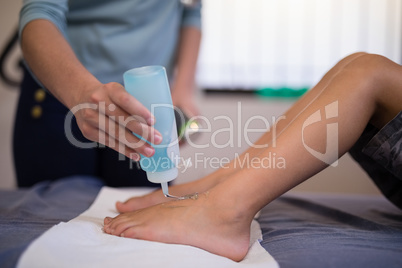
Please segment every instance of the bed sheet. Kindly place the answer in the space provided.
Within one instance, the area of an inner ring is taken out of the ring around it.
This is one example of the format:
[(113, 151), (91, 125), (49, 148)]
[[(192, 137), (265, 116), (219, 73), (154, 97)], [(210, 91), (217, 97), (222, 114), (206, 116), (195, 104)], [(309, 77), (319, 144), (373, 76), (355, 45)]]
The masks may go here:
[(262, 210), (259, 222), (261, 226), (263, 235), (262, 246), (274, 257), (281, 267), (402, 267), (402, 212), (381, 195), (319, 194), (306, 193), (304, 194), (286, 194), (268, 205)]
[(30, 243), (51, 227), (63, 221), (64, 222), (76, 217), (88, 208), (93, 202), (103, 185), (101, 181), (92, 177), (77, 176), (63, 179), (53, 182), (41, 182), (29, 189), (13, 190), (0, 190), (0, 267), (4, 268), (11, 267), (15, 267), (20, 256)]
[[(402, 267), (402, 212), (381, 196), (312, 194), (286, 194), (271, 203), (262, 210), (258, 220), (261, 226), (263, 237), (262, 246), (274, 257), (281, 267)], [(48, 182), (39, 183), (31, 189), (10, 191), (0, 190), (0, 267), (15, 267), (19, 257), (26, 248), (34, 239), (54, 225), (62, 221), (67, 221), (77, 216), (88, 208), (96, 197), (103, 184), (96, 178), (79, 176), (62, 179), (52, 183)]]

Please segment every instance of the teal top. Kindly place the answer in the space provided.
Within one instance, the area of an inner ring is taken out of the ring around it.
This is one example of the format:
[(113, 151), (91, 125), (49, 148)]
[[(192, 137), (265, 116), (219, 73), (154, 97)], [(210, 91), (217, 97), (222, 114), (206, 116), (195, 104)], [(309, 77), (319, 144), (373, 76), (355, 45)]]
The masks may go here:
[(103, 83), (112, 82), (123, 82), (122, 75), (128, 69), (149, 65), (161, 65), (166, 67), (168, 74), (172, 74), (176, 48), (181, 27), (201, 27), (200, 4), (190, 7), (185, 6), (178, 0), (48, 0), (25, 0), (20, 13), (20, 21), (19, 28), (20, 34), (28, 22), (37, 19), (46, 19), (54, 23), (67, 39), (82, 64), (98, 79)]

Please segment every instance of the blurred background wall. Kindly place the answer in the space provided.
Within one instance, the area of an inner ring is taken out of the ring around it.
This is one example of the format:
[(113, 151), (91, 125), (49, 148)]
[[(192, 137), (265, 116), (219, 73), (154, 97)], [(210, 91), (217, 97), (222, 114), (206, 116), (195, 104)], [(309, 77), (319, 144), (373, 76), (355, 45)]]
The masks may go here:
[[(364, 51), (384, 55), (399, 63), (401, 62), (401, 20), (402, 0), (203, 0), (203, 38), (197, 76), (198, 93), (197, 102), (203, 115), (211, 124), (211, 132), (202, 134), (195, 140), (196, 144), (210, 144), (206, 148), (196, 149), (188, 144), (181, 147), (182, 157), (193, 165), (182, 169), (176, 184), (198, 178), (213, 171), (220, 164), (211, 164), (212, 159), (233, 159), (235, 155), (248, 147), (248, 143), (257, 139), (260, 134), (252, 133), (246, 135), (241, 131), (252, 117), (265, 116), (271, 124), (272, 117), (279, 116), (295, 102), (295, 98), (269, 98), (250, 93), (244, 94), (237, 91), (253, 92), (262, 88), (280, 89), (284, 87), (296, 90), (313, 86), (330, 67), (343, 57), (353, 52)], [(357, 164), (347, 155), (342, 157), (337, 167), (331, 167), (313, 177), (312, 179), (296, 187), (294, 191), (344, 192), (379, 194), (377, 189)], [(12, 164), (11, 147), (11, 135), (18, 90), (0, 82), (0, 174), (0, 188), (15, 188), (15, 176)], [(8, 0), (1, 0), (0, 15), (0, 47), (2, 48), (17, 26), (18, 14), (22, 1)], [(5, 69), (11, 77), (18, 80), (20, 74), (14, 66), (20, 54), (19, 49), (14, 49)], [(248, 127), (262, 130), (267, 127), (262, 120), (252, 120)], [(231, 128), (235, 131), (230, 134), (225, 129)], [(206, 161), (196, 163), (200, 159)], [(223, 119), (230, 118), (232, 122)]]
[(361, 51), (380, 54), (398, 62), (401, 60), (401, 0), (248, 0), (203, 0), (204, 22), (203, 46), (201, 51), (198, 77), (200, 88), (236, 88), (253, 89), (267, 87), (286, 87), (299, 88), (308, 87), (316, 83), (326, 71), (342, 58), (354, 52)]

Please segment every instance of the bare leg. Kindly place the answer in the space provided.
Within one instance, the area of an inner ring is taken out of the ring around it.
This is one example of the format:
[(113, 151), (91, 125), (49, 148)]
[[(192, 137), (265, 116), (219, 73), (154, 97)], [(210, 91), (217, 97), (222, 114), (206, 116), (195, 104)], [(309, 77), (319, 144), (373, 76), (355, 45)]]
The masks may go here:
[[(254, 145), (266, 145), (272, 143), (273, 139), (272, 133), (279, 134), (283, 132), (290, 123), (294, 121), (297, 116), (313, 102), (339, 72), (343, 70), (349, 63), (359, 57), (368, 54), (364, 53), (355, 53), (343, 59), (339, 62), (329, 71), (325, 75), (316, 86), (315, 86), (292, 106), (277, 123), (271, 131), (265, 133)], [(174, 186), (169, 189), (171, 194), (179, 196), (196, 192), (204, 192), (216, 185), (238, 170), (240, 166), (235, 164), (236, 161), (243, 162), (245, 157), (249, 157), (252, 158), (261, 153), (264, 149), (253, 146), (240, 155), (239, 158), (230, 162), (227, 167), (218, 170), (210, 174), (199, 180), (184, 184)], [(123, 203), (119, 202), (115, 206), (119, 212), (129, 212), (156, 204), (166, 202), (166, 199), (161, 191), (159, 190), (143, 197), (135, 197), (130, 199)]]
[[(195, 200), (172, 201), (136, 211), (122, 214), (113, 219), (105, 218), (105, 232), (115, 235), (162, 242), (192, 245), (237, 261), (241, 260), (247, 254), (250, 223), (258, 210), (288, 190), (328, 166), (305, 149), (303, 138), (303, 126), (310, 116), (320, 110), (324, 111), (329, 104), (337, 104), (337, 117), (331, 119), (338, 123), (339, 156), (348, 151), (360, 136), (367, 123), (371, 122), (381, 127), (394, 117), (402, 108), (402, 67), (380, 56), (372, 55), (363, 55), (353, 60), (337, 73), (317, 95), (308, 107), (300, 107), (300, 111), (282, 132), (276, 142), (276, 147), (270, 147), (257, 153), (254, 157), (262, 159), (272, 152), (284, 158), (286, 162), (286, 169), (257, 167), (237, 170)], [(326, 135), (327, 121), (323, 120), (310, 125), (304, 136), (306, 143), (318, 150), (325, 151)]]

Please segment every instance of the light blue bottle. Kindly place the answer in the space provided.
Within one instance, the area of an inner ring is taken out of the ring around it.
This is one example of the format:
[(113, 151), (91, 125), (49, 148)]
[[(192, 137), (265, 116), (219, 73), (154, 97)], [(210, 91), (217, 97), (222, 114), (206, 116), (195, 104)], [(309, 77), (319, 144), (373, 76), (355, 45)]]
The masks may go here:
[(123, 76), (125, 88), (128, 92), (144, 105), (154, 116), (156, 120), (154, 127), (162, 134), (162, 143), (158, 145), (151, 144), (155, 149), (155, 154), (151, 157), (141, 156), (140, 164), (142, 169), (146, 171), (148, 180), (154, 183), (161, 183), (163, 187), (170, 181), (176, 178), (178, 174), (177, 166), (179, 162), (179, 150), (176, 125), (170, 90), (165, 68), (161, 66), (148, 66), (144, 67), (136, 68), (126, 71)]

